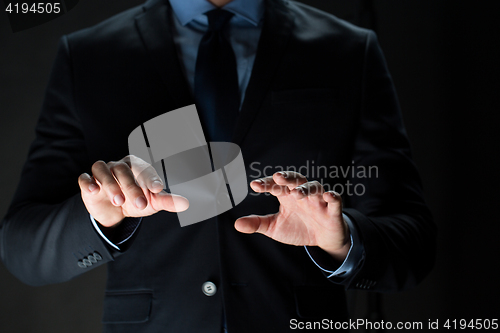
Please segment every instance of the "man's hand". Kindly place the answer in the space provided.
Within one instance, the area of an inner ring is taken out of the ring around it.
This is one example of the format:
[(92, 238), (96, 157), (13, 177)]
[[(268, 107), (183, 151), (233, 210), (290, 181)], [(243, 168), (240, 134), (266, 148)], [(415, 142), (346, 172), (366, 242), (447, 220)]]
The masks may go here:
[(161, 210), (173, 212), (185, 211), (189, 206), (188, 200), (184, 197), (163, 192), (163, 184), (155, 169), (148, 163), (137, 157), (130, 155), (116, 162), (110, 162), (96, 161), (92, 167), (92, 176), (86, 173), (81, 174), (78, 180), (83, 201), (89, 213), (103, 226), (109, 228), (117, 226), (125, 217), (142, 217), (151, 215)]
[(325, 193), (321, 183), (314, 181), (310, 182), (302, 175), (295, 172), (288, 171), (275, 173), (272, 177), (267, 177), (253, 181), (249, 184), (253, 190), (260, 193), (267, 192), (278, 198), (280, 204), (279, 213), (262, 216), (253, 215), (240, 218), (235, 222), (235, 228), (239, 231), (245, 233), (261, 233), (275, 240), (286, 244), (318, 246), (334, 257), (337, 261), (343, 261), (346, 257), (350, 247), (350, 234), (349, 229), (342, 215), (342, 200), (339, 194), (332, 191)]

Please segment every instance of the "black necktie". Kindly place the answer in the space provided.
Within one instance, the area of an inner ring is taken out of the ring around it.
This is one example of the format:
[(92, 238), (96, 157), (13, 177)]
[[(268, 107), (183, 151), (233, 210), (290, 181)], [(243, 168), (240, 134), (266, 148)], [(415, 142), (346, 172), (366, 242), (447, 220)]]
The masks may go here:
[(233, 14), (222, 9), (215, 9), (204, 14), (208, 17), (209, 26), (199, 45), (195, 71), (195, 99), (198, 110), (208, 141), (231, 141), (238, 115), (239, 105), (239, 90), (235, 56), (229, 41), (225, 37), (224, 30)]

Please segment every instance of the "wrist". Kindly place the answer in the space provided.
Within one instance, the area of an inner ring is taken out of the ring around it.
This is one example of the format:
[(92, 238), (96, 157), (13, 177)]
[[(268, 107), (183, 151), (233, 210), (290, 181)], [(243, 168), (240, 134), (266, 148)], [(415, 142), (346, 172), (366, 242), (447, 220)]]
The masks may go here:
[(349, 252), (351, 245), (351, 243), (350, 238), (347, 238), (347, 242), (341, 247), (336, 247), (318, 246), (327, 253), (337, 261), (339, 262), (343, 262), (346, 258)]
[(346, 258), (348, 254), (351, 247), (351, 236), (349, 227), (346, 221), (342, 217), (342, 221), (344, 226), (344, 234), (342, 238), (338, 243), (334, 244), (330, 244), (323, 246), (318, 246), (326, 252), (336, 260), (342, 263)]
[(119, 226), (125, 218), (126, 217), (120, 214), (107, 214), (109, 213), (101, 214), (97, 214), (95, 215), (91, 213), (98, 225), (101, 229), (107, 229), (111, 230)]
[(108, 239), (112, 239), (115, 232), (118, 226), (122, 223), (123, 219), (117, 222), (106, 224), (101, 223), (100, 221), (94, 218), (98, 226), (101, 231)]

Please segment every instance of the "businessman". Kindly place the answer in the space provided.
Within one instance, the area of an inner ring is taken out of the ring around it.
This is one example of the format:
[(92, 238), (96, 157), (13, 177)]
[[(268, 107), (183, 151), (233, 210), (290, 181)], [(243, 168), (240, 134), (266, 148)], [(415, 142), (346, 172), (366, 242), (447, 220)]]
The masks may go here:
[[(24, 282), (33, 285), (63, 282), (105, 263), (109, 264), (103, 318), (105, 332), (284, 332), (293, 330), (292, 322), (328, 319), (337, 322), (347, 319), (344, 289), (394, 291), (410, 288), (420, 282), (433, 266), (435, 227), (423, 199), (419, 178), (412, 160), (394, 88), (374, 33), (351, 25), (331, 15), (296, 2), (277, 0), (148, 0), (144, 5), (128, 10), (93, 27), (62, 37), (32, 145), (14, 200), (1, 226), (1, 258), (10, 271)], [(200, 223), (180, 228), (174, 212), (189, 209), (189, 199), (162, 191), (164, 184), (150, 165), (128, 154), (127, 139), (132, 130), (151, 118), (193, 103), (197, 106), (205, 134), (210, 141), (231, 141), (240, 145), (247, 169), (258, 170), (258, 177), (247, 179), (254, 193), (230, 211)], [(377, 173), (372, 175), (348, 171), (321, 178), (317, 173), (286, 171), (312, 165), (328, 167), (376, 167)], [(357, 184), (364, 190), (356, 193), (330, 191), (337, 184)], [(284, 172), (265, 173), (280, 167)]]

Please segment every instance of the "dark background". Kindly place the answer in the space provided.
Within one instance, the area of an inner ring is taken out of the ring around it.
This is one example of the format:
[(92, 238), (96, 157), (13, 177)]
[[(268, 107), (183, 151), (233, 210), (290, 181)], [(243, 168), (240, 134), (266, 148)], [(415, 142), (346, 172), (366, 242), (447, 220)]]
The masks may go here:
[[(422, 176), (427, 199), (439, 228), (438, 253), (435, 269), (419, 287), (411, 291), (382, 295), (382, 310), (387, 321), (423, 321), (425, 326), (429, 319), (500, 318), (498, 267), (499, 206), (498, 144), (500, 137), (496, 121), (500, 106), (500, 49), (499, 45), (500, 25), (498, 21), (500, 1), (465, 1), (421, 0), (415, 1), (373, 0), (377, 32), (398, 92), (408, 133), (412, 144), (414, 157)], [(61, 35), (95, 24), (112, 15), (142, 2), (138, 0), (84, 0), (68, 13), (46, 24), (13, 34), (10, 29), (5, 12), (0, 14), (0, 217), (5, 214), (15, 189), (30, 143), (34, 137), (34, 128), (58, 41)], [(41, 287), (29, 287), (18, 281), (0, 263), (0, 333), (19, 332), (99, 332), (106, 270), (101, 267), (63, 284)], [(303, 0), (305, 2), (350, 20), (357, 20), (355, 1), (328, 0)], [(349, 292), (350, 306), (354, 318), (361, 318), (366, 315), (367, 294), (363, 292)]]

